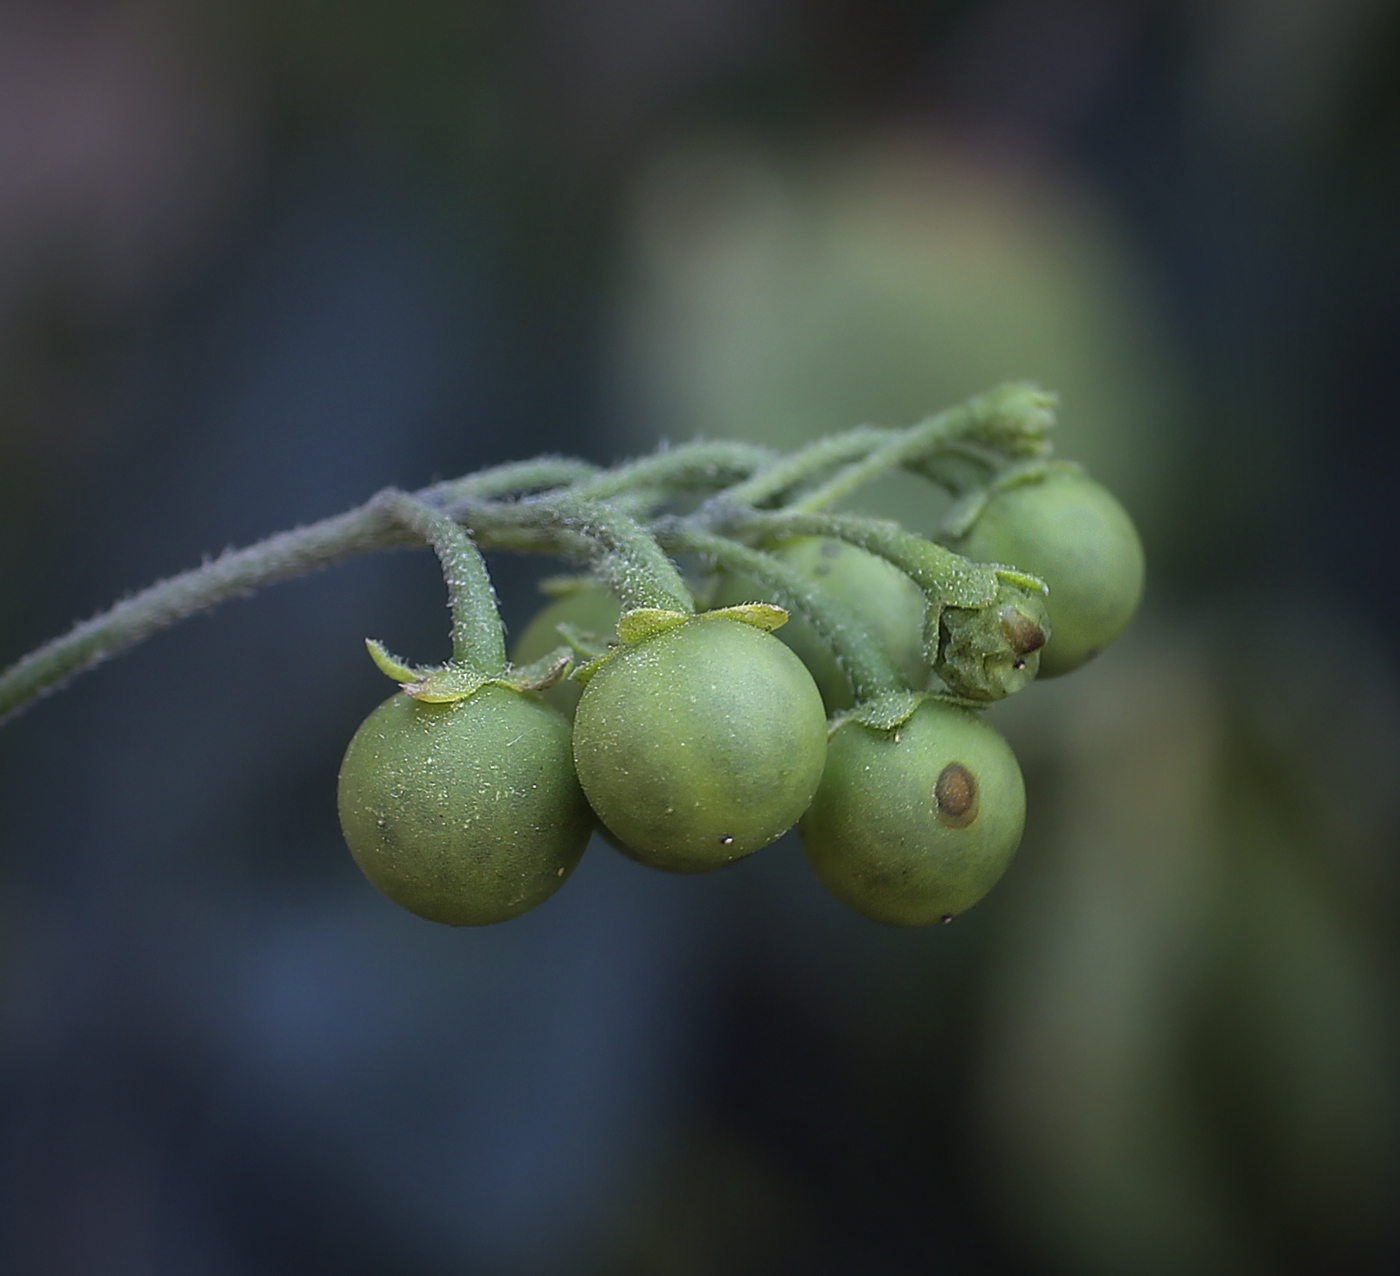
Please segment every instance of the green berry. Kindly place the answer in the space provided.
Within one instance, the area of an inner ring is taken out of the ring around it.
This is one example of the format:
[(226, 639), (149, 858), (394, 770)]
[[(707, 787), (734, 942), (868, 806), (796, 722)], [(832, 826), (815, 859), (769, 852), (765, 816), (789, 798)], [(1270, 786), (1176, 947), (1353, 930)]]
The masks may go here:
[(1024, 786), (1016, 758), (1003, 738), (974, 712), (936, 701), (925, 701), (905, 723), (893, 730), (880, 730), (850, 721), (832, 734), (823, 779), (800, 827), (804, 852), (816, 876), (837, 899), (868, 918), (893, 925), (919, 926), (948, 921), (980, 900), (1002, 875), (1019, 844), (1025, 816)]
[(1039, 677), (1054, 677), (1079, 668), (1119, 637), (1135, 613), (1143, 593), (1145, 566), (1142, 544), (1131, 519), (1112, 493), (1075, 469), (1055, 468), (1045, 474), (995, 490), (969, 531), (952, 547), (971, 559), (1014, 566), (1042, 578), (1049, 587), (1050, 639), (1040, 651)]
[(465, 699), (449, 703), (423, 703), (399, 692), (373, 711), (352, 738), (339, 773), (339, 813), (346, 842), (364, 875), (388, 898), (421, 917), (453, 926), (490, 924), (514, 918), (541, 903), (563, 883), (580, 859), (592, 831), (592, 814), (574, 776), (568, 721), (534, 695), (490, 684)]
[(721, 867), (772, 842), (799, 820), (820, 780), (826, 748), (825, 711), (811, 676), (792, 652), (767, 632), (732, 619), (700, 616), (620, 650), (597, 670), (583, 692), (575, 721), (574, 752), (579, 780), (599, 818), (632, 856), (654, 867), (680, 872), (699, 872)]

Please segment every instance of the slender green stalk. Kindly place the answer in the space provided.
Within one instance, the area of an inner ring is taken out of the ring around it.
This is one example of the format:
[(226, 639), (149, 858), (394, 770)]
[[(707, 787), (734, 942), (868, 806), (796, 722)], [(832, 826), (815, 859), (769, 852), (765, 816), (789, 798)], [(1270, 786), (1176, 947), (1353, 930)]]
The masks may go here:
[(571, 458), (547, 457), (530, 461), (509, 463), (463, 477), (438, 483), (418, 493), (425, 501), (444, 507), (463, 500), (497, 498), (562, 487), (585, 480), (598, 472), (597, 467), (589, 463)]
[(849, 680), (857, 703), (864, 703), (884, 694), (908, 689), (887, 651), (860, 618), (826, 592), (819, 583), (772, 556), (678, 520), (658, 527), (658, 540), (670, 550), (694, 552), (724, 569), (750, 577), (772, 595), (772, 601), (806, 618), (826, 645)]
[(996, 593), (996, 570), (968, 560), (946, 548), (907, 531), (889, 521), (844, 514), (809, 513), (792, 509), (770, 512), (755, 512), (735, 521), (734, 530), (760, 534), (766, 539), (811, 535), (844, 541), (885, 559), (912, 578), (932, 603), (971, 607), (983, 605)]
[(77, 626), (67, 634), (33, 651), (0, 675), (0, 722), (64, 683), (73, 676), (134, 645), (162, 629), (206, 609), (269, 584), (304, 575), (366, 552), (411, 545), (415, 538), (382, 506), (373, 501), (341, 515), (279, 534), (253, 546), (227, 552), (193, 570), (155, 584)]
[(636, 488), (659, 488), (673, 491), (700, 488), (718, 488), (748, 476), (773, 461), (775, 454), (770, 449), (746, 443), (698, 441), (661, 451), (606, 472), (574, 483), (571, 490), (574, 495), (587, 500), (608, 500)]
[(971, 439), (1019, 456), (1038, 454), (1044, 447), (1044, 436), (1053, 421), (1054, 397), (1026, 385), (1007, 385), (946, 410), (905, 431), (901, 431), (789, 507), (807, 513), (824, 510), (862, 486), (898, 468), (914, 464), (956, 440)]
[(658, 544), (652, 533), (633, 517), (616, 507), (580, 498), (571, 492), (485, 508), (475, 516), (464, 510), (464, 522), (482, 529), (484, 543), (493, 530), (511, 534), (513, 524), (565, 534), (554, 542), (562, 551), (587, 558), (594, 572), (619, 597), (624, 609), (653, 608), (693, 613), (695, 604), (677, 569)]
[(873, 449), (890, 440), (898, 432), (869, 426), (862, 426), (814, 442), (758, 471), (751, 477), (721, 492), (716, 500), (729, 503), (759, 507), (831, 468), (865, 456)]
[[(467, 524), (482, 547), (551, 553), (588, 561), (629, 608), (654, 607), (691, 612), (695, 606), (677, 570), (638, 518), (680, 488), (728, 488), (687, 526), (721, 531), (735, 527), (755, 535), (811, 534), (837, 536), (887, 557), (935, 596), (951, 602), (985, 589), (986, 570), (890, 525), (819, 517), (815, 512), (874, 476), (898, 465), (927, 465), (931, 455), (956, 443), (1006, 456), (1041, 455), (1053, 400), (1037, 391), (1015, 386), (1003, 388), (903, 433), (860, 428), (776, 461), (770, 450), (740, 443), (699, 443), (663, 452), (605, 473), (586, 462), (556, 457), (506, 465), (428, 487), (414, 497), (382, 496), (341, 515), (270, 537), (147, 588), (24, 657), (0, 675), (0, 721), (107, 658), (177, 621), (265, 585), (300, 576), (366, 552), (405, 547), (427, 535), (442, 554), (454, 603), (454, 651), (478, 661), (496, 661), (500, 634), (478, 602), (491, 596), (473, 546), (469, 552), (432, 515)], [(749, 506), (776, 499), (827, 469), (845, 467), (788, 511), (757, 515)], [(883, 671), (862, 666), (864, 685), (880, 685)]]
[(438, 556), (446, 584), (452, 618), (453, 663), (485, 676), (493, 676), (504, 672), (508, 664), (503, 630), (492, 584), (482, 557), (469, 535), (447, 515), (408, 493), (390, 490), (375, 498), (402, 524), (426, 540)]

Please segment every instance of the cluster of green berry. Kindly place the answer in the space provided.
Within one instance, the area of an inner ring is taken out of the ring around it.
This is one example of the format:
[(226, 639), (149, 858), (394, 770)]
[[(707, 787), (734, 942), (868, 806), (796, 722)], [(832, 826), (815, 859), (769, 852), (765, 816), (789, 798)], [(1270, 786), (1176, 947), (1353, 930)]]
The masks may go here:
[[(1002, 875), (1020, 840), (1026, 807), (1022, 776), (1011, 748), (978, 711), (1033, 679), (1074, 671), (1121, 634), (1141, 599), (1144, 564), (1138, 535), (1119, 502), (1077, 467), (1048, 459), (1049, 397), (1025, 387), (1007, 387), (907, 431), (854, 430), (783, 457), (700, 444), (508, 498), (446, 493), (387, 501), (392, 516), (439, 551), (454, 606), (454, 660), (439, 669), (412, 668), (371, 643), (372, 655), (403, 689), (373, 711), (351, 741), (340, 773), (339, 808), (345, 838), (361, 870), (386, 896), (418, 915), (455, 926), (510, 920), (543, 902), (570, 876), (595, 829), (618, 850), (658, 870), (702, 873), (759, 850), (796, 825), (813, 873), (838, 899), (868, 918), (908, 927), (948, 921), (979, 900)], [(589, 575), (558, 582), (507, 658), (478, 546), (566, 554), (588, 563)], [(956, 498), (938, 541), (917, 537), (892, 523), (825, 511), (860, 484), (896, 466), (924, 474)], [(698, 507), (677, 497), (699, 489)]]
[[(229, 552), (127, 598), (0, 672), (0, 721), (151, 633), (228, 599), (372, 551), (429, 543), (441, 559), (452, 612), (453, 658), (443, 667), (415, 668), (370, 642), (371, 655), (402, 689), (371, 714), (350, 743), (339, 778), (339, 817), (350, 849), (371, 883), (412, 913), (455, 926), (507, 921), (544, 901), (571, 873), (595, 828), (625, 854), (664, 871), (705, 872), (752, 853), (797, 825), (812, 870), (834, 895), (865, 916), (902, 926), (947, 921), (977, 901), (1002, 874), (1020, 839), (1026, 801), (1014, 754), (977, 711), (1041, 678), (1075, 670), (1120, 634), (1140, 601), (1144, 567), (1138, 534), (1117, 500), (1074, 465), (1050, 459), (1054, 399), (1030, 386), (1008, 384), (902, 431), (860, 426), (784, 455), (743, 443), (692, 443), (605, 470), (561, 457), (504, 465), (409, 494), (388, 490), (349, 512)], [(528, 626), (511, 661), (481, 549), (552, 554), (587, 566)], [(954, 498), (936, 540), (914, 535), (893, 522), (830, 510), (865, 484), (898, 468), (932, 480)]]

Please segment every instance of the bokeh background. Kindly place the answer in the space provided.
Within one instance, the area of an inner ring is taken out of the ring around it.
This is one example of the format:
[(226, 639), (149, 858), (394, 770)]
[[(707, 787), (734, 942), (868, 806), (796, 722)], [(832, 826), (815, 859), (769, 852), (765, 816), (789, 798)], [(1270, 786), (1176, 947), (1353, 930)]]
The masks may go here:
[[(441, 586), (427, 554), (361, 561), (185, 623), (0, 730), (0, 1271), (61, 1276), (634, 1276), (1387, 1272), (1397, 1268), (1397, 934), (1400, 744), (1396, 369), (1400, 367), (1400, 7), (1388, 0), (210, 0), (6, 0), (0, 7), (0, 663), (148, 581), (371, 494), (553, 449), (604, 461), (698, 433), (786, 444), (865, 420), (898, 426), (1006, 378), (1031, 377), (1062, 393), (1061, 447), (1121, 494), (1149, 545), (1149, 601), (1128, 637), (1091, 667), (993, 710), (1026, 768), (1032, 808), (1024, 848), (1003, 885), (956, 926), (905, 934), (848, 917), (811, 880), (789, 839), (713, 878), (667, 879), (594, 845), (565, 892), (507, 928), (453, 933), (397, 912), (358, 877), (335, 828), (334, 779), (344, 741), (386, 689), (360, 645), (367, 634), (424, 660), (446, 655)], [(494, 563), (508, 624), (529, 619), (540, 564)], [(868, 499), (918, 527), (933, 516), (915, 486), (891, 482)]]

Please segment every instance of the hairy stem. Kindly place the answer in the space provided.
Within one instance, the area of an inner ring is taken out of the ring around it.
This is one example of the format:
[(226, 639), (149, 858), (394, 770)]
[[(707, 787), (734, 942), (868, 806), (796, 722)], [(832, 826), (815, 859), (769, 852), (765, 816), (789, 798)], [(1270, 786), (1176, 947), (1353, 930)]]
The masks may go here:
[(623, 465), (613, 470), (577, 481), (571, 489), (573, 495), (586, 500), (608, 500), (637, 488), (680, 490), (699, 488), (717, 488), (749, 476), (774, 460), (775, 455), (771, 449), (747, 443), (698, 441), (661, 451)]
[(73, 676), (134, 645), (162, 629), (206, 609), (269, 584), (304, 575), (366, 552), (414, 544), (414, 538), (383, 506), (370, 502), (354, 510), (305, 527), (283, 532), (253, 546), (227, 552), (199, 567), (155, 584), (77, 626), (67, 634), (30, 653), (0, 675), (0, 722)]
[[(346, 513), (274, 535), (255, 545), (227, 552), (197, 568), (159, 582), (122, 601), (20, 659), (0, 675), (0, 723), (76, 676), (172, 624), (261, 587), (299, 577), (366, 553), (411, 546), (417, 540), (377, 498)], [(445, 504), (559, 487), (596, 473), (596, 467), (563, 457), (507, 464), (426, 488), (417, 495), (432, 504)], [(552, 552), (547, 542), (539, 548)]]
[(808, 513), (824, 510), (862, 486), (898, 468), (916, 464), (952, 442), (967, 440), (1003, 451), (1010, 456), (1040, 455), (1046, 448), (1045, 436), (1053, 422), (1054, 397), (1027, 385), (1006, 385), (938, 414), (907, 430), (899, 432), (790, 506), (794, 510)]
[(504, 672), (508, 664), (503, 630), (491, 581), (482, 557), (469, 535), (450, 517), (416, 497), (391, 489), (376, 498), (396, 519), (431, 545), (440, 561), (448, 594), (452, 620), (453, 663), (491, 677)]
[[(582, 499), (570, 492), (513, 503), (461, 510), (461, 519), (477, 532), (479, 541), (490, 546), (495, 536), (504, 536), (502, 547), (519, 548), (521, 532), (530, 540), (530, 547), (586, 559), (597, 576), (617, 595), (625, 610), (656, 608), (692, 613), (695, 604), (677, 569), (658, 544), (652, 533), (633, 517), (612, 505)], [(538, 533), (543, 532), (548, 539), (542, 545)]]
[(885, 559), (911, 578), (933, 605), (980, 606), (996, 594), (996, 569), (968, 560), (946, 548), (900, 528), (896, 523), (856, 515), (811, 513), (791, 510), (752, 513), (734, 523), (734, 530), (757, 533), (766, 539), (811, 535), (844, 541)]
[(775, 499), (826, 470), (866, 456), (875, 448), (889, 441), (898, 432), (869, 426), (863, 426), (818, 440), (758, 471), (751, 477), (721, 492), (716, 501), (757, 507)]
[(598, 473), (598, 468), (590, 463), (570, 458), (546, 457), (524, 462), (514, 462), (436, 484), (419, 492), (421, 498), (431, 504), (445, 507), (464, 500), (497, 498), (563, 487), (585, 480)]
[(850, 683), (857, 703), (863, 703), (890, 692), (908, 689), (884, 647), (859, 617), (827, 593), (819, 583), (772, 556), (677, 520), (658, 527), (658, 540), (672, 551), (691, 551), (730, 571), (750, 577), (771, 594), (771, 600), (807, 619), (818, 636), (830, 649)]

